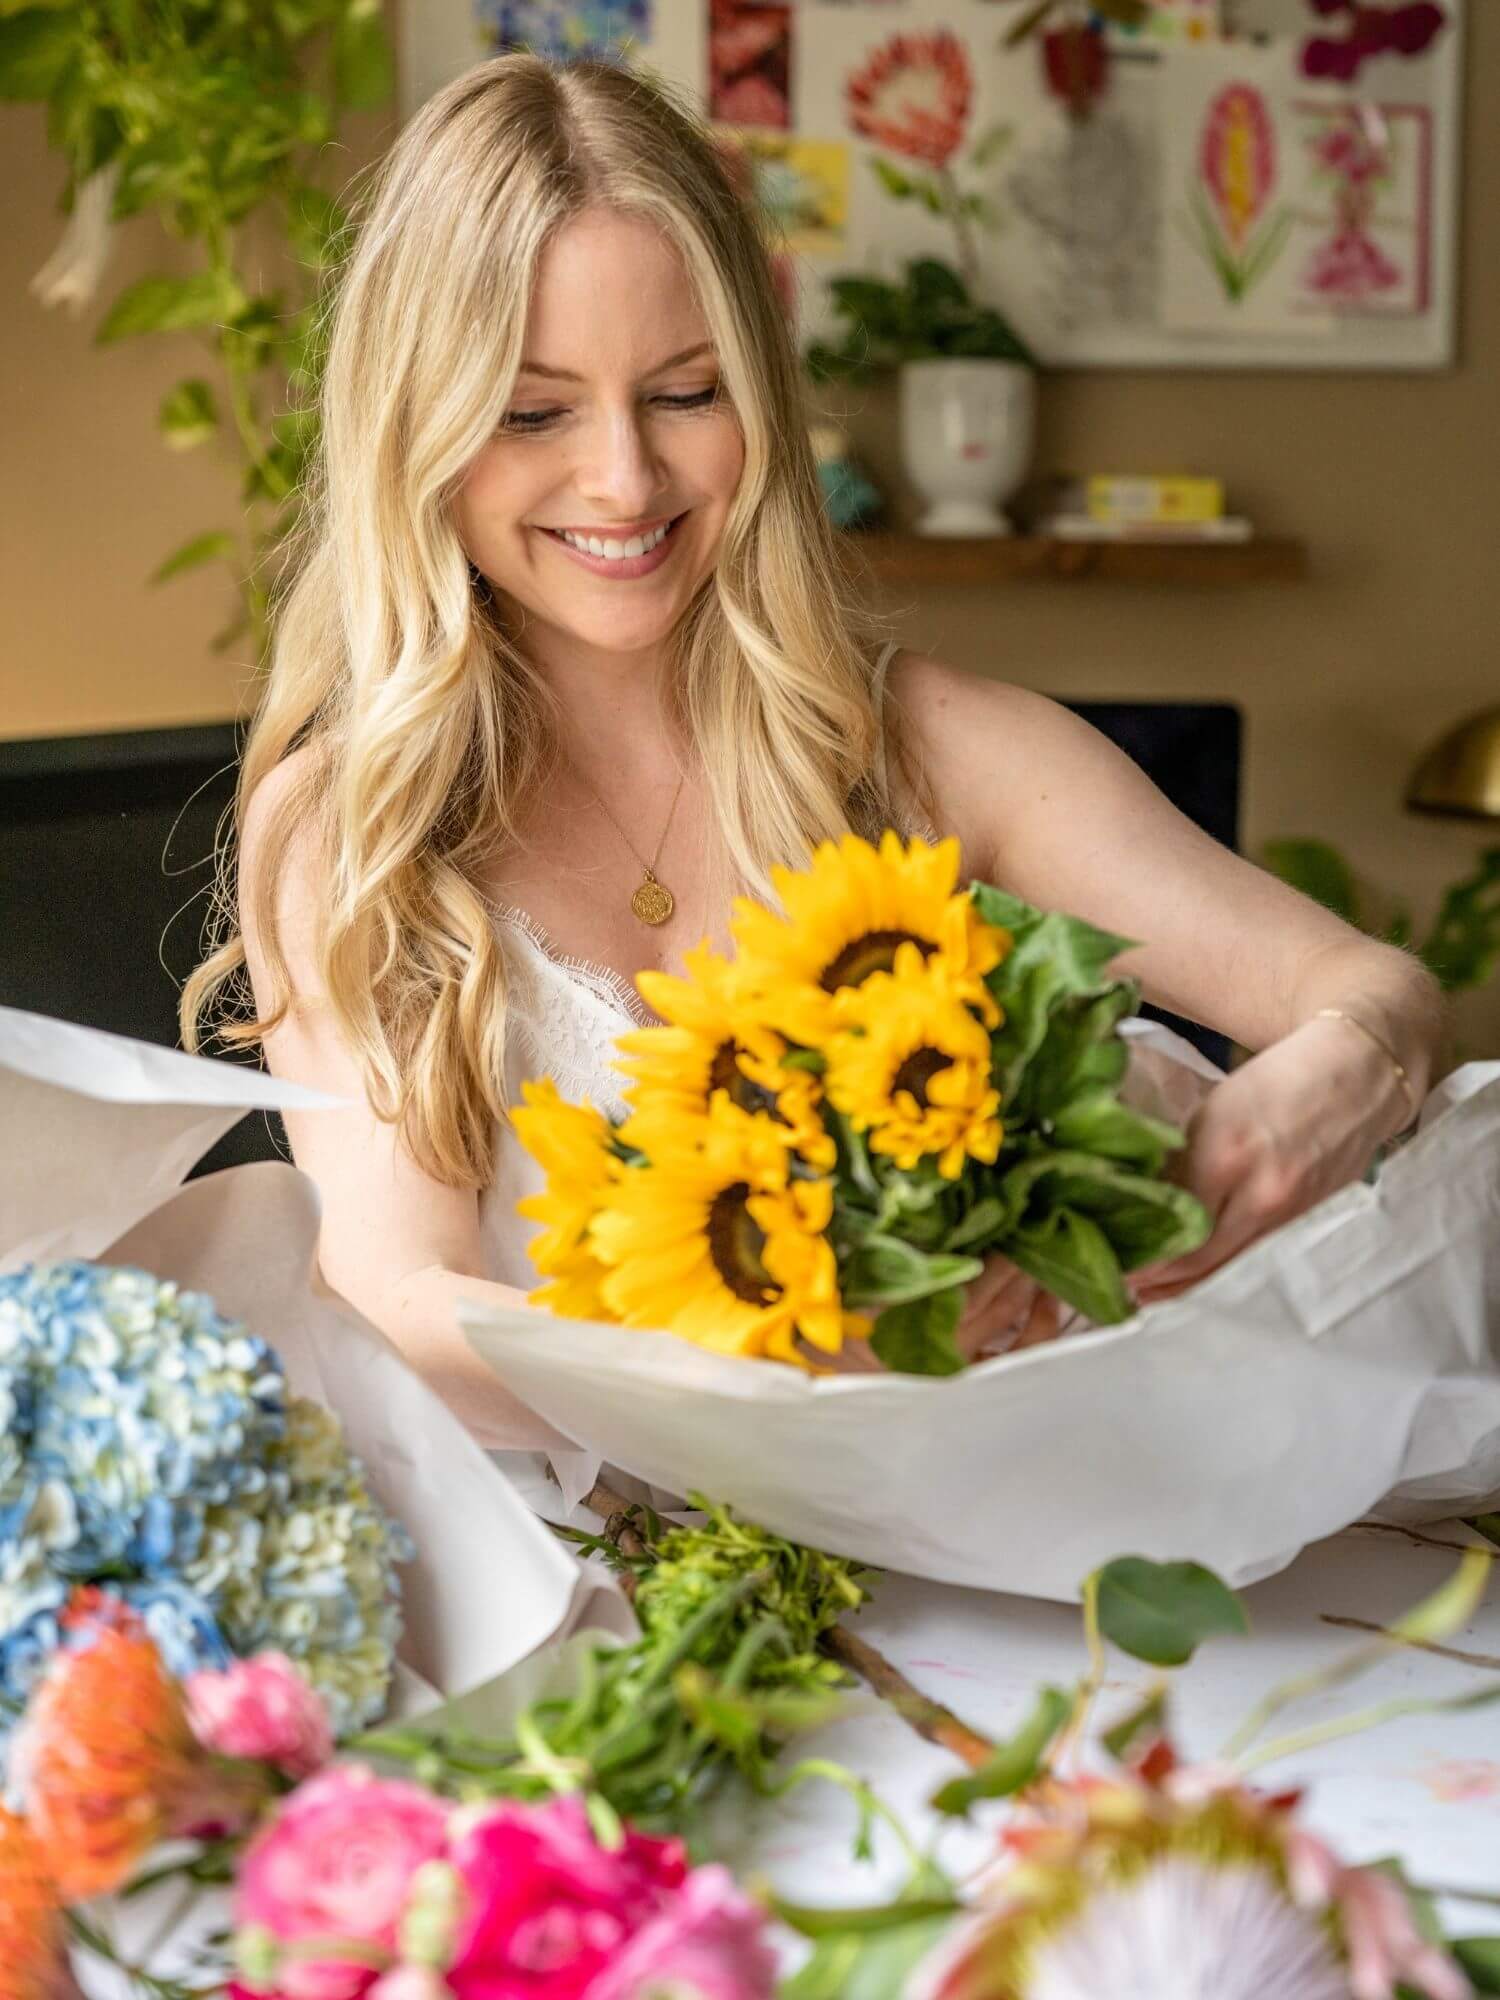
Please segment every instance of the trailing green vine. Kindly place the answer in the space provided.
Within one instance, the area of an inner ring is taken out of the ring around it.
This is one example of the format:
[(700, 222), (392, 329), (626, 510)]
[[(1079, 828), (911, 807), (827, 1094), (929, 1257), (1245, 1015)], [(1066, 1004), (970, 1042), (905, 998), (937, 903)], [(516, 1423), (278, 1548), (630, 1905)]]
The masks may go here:
[[(260, 661), (267, 646), (267, 607), (280, 551), (296, 519), (304, 467), (317, 439), (314, 394), (322, 362), (324, 285), (348, 245), (349, 219), (343, 204), (321, 182), (345, 112), (377, 108), (392, 96), (393, 64), (378, 0), (52, 0), (30, 5), (0, 0), (0, 99), (45, 103), (49, 139), (68, 164), (62, 206), (72, 219), (57, 252), (32, 283), (43, 303), (80, 312), (94, 301), (116, 222), (148, 213), (191, 254), (130, 284), (105, 308), (94, 335), (100, 345), (151, 332), (195, 334), (210, 357), (211, 374), (189, 373), (168, 392), (157, 416), (162, 439), (175, 452), (219, 442), (240, 464), (240, 507), (169, 554), (152, 575), (157, 582), (216, 561), (227, 565), (240, 599), (239, 612), (212, 643), (218, 651), (248, 635)], [(267, 283), (249, 241), (264, 246), (268, 222), (280, 253), (277, 280)]]

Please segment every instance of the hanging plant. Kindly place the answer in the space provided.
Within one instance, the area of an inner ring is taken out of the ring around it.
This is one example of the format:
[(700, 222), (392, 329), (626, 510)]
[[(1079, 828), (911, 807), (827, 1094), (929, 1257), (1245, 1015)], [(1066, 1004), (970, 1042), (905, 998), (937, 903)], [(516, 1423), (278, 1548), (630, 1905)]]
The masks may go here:
[[(168, 236), (191, 248), (193, 268), (149, 273), (115, 296), (94, 333), (100, 345), (152, 332), (193, 334), (205, 349), (210, 372), (188, 374), (168, 392), (157, 417), (163, 441), (178, 452), (225, 440), (243, 469), (235, 525), (207, 528), (165, 557), (153, 582), (222, 561), (234, 579), (241, 608), (212, 644), (217, 651), (248, 635), (263, 658), (269, 596), (279, 552), (297, 514), (303, 470), (317, 437), (313, 394), (323, 361), (317, 307), (325, 277), (347, 245), (348, 216), (316, 178), (346, 110), (378, 108), (393, 92), (393, 65), (377, 0), (162, 0), (148, 9), (131, 0), (61, 0), (17, 8), (0, 0), (0, 98), (45, 103), (49, 137), (69, 168), (61, 205), (70, 218), (57, 250), (31, 282), (40, 303), (80, 314), (97, 298), (119, 221), (152, 212)], [(269, 216), (286, 248), (285, 281), (268, 289), (242, 252), (242, 235)]]

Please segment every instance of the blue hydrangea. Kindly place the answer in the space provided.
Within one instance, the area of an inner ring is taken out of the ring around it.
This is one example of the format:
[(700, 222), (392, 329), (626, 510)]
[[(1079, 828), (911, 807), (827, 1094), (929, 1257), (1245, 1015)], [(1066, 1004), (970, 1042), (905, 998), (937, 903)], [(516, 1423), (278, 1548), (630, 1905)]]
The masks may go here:
[(289, 1394), (277, 1355), (264, 1340), (219, 1314), (211, 1300), (137, 1270), (70, 1262), (30, 1266), (0, 1280), (0, 1743), (59, 1638), (58, 1616), (76, 1583), (102, 1584), (138, 1609), (173, 1673), (182, 1674), (275, 1645), (297, 1660), (327, 1696), (340, 1734), (373, 1718), (383, 1705), (400, 1627), (396, 1564), (413, 1559), (409, 1537), (375, 1502), (333, 1416)]

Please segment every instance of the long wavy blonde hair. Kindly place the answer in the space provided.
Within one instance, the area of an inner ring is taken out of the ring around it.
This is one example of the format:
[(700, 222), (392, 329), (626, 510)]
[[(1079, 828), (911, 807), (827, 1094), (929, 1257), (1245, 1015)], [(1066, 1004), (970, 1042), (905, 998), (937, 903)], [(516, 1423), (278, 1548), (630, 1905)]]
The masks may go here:
[(316, 857), (306, 876), (320, 994), (362, 1067), (368, 1100), (426, 1171), (451, 1184), (483, 1186), (492, 1178), (497, 1120), (504, 1117), (505, 959), (477, 881), (518, 827), (518, 804), (547, 774), (558, 735), (548, 687), (507, 634), (504, 606), (475, 585), (451, 505), (467, 468), (494, 434), (515, 384), (540, 255), (561, 224), (598, 206), (650, 220), (676, 245), (700, 300), (745, 443), (744, 471), (712, 573), (673, 633), (668, 683), (677, 718), (703, 773), (735, 886), (770, 898), (770, 864), (805, 862), (810, 844), (890, 817), (873, 776), (879, 731), (869, 677), (879, 632), (839, 561), (810, 450), (797, 361), (758, 220), (710, 134), (660, 84), (608, 63), (562, 66), (514, 53), (478, 65), (432, 96), (404, 129), (364, 190), (353, 246), (330, 300), (320, 447), (275, 606), (270, 674), (242, 756), (235, 826), (261, 781), (297, 749), (295, 776), (273, 794), (246, 913), (262, 943), (270, 986), (256, 1009), (235, 911), (234, 842), (226, 845), (206, 956), (181, 995), (184, 1043), (255, 1044), (284, 1019), (293, 997), (275, 893), (290, 844)]

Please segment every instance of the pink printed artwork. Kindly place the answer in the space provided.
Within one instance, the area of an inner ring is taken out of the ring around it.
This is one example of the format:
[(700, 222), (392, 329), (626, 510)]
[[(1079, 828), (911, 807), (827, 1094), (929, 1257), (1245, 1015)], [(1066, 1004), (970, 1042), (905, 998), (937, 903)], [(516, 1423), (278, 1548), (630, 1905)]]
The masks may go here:
[(973, 78), (964, 45), (953, 33), (945, 29), (926, 33), (897, 33), (875, 51), (863, 67), (850, 74), (845, 87), (849, 123), (855, 132), (884, 149), (940, 169), (946, 167), (963, 140), (973, 97)]
[(709, 109), (713, 120), (732, 125), (788, 129), (791, 123), (790, 89), (792, 9), (787, 0), (712, 0), (709, 27)]
[(1421, 310), (1426, 296), (1428, 244), (1429, 119), (1423, 107), (1385, 108), (1366, 102), (1331, 108), (1305, 106), (1303, 142), (1308, 172), (1307, 186), (1318, 207), (1317, 236), (1297, 275), (1301, 294), (1315, 308), (1343, 312)]

